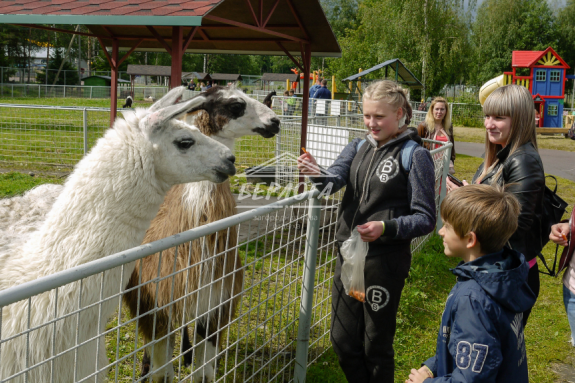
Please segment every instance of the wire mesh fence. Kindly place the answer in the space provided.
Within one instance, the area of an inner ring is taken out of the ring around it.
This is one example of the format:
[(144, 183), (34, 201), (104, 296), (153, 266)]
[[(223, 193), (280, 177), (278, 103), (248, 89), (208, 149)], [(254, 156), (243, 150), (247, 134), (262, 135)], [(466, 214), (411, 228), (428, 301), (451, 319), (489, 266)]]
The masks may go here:
[[(212, 379), (217, 382), (277, 382), (304, 381), (307, 367), (331, 347), (330, 340), (331, 287), (337, 252), (335, 229), (341, 192), (329, 199), (317, 199), (319, 191), (315, 190), (287, 198), (279, 198), (273, 203), (154, 242), (0, 291), (0, 382), (53, 382), (152, 381), (167, 377), (167, 382)], [(451, 144), (437, 142), (438, 148), (431, 151), (436, 167), (437, 204), (445, 193), (442, 189), (448, 168)], [(146, 278), (143, 259), (154, 259)], [(412, 250), (417, 251), (426, 237), (412, 241)]]
[[(68, 85), (21, 84), (8, 83), (0, 84), (0, 98), (77, 98), (96, 99), (100, 98), (107, 99), (111, 98), (111, 90), (109, 86), (90, 86)], [(155, 100), (163, 96), (169, 91), (169, 87), (143, 87), (134, 87), (134, 99), (144, 100), (150, 97)], [(128, 85), (118, 86), (118, 99), (124, 99), (131, 94), (131, 90)]]

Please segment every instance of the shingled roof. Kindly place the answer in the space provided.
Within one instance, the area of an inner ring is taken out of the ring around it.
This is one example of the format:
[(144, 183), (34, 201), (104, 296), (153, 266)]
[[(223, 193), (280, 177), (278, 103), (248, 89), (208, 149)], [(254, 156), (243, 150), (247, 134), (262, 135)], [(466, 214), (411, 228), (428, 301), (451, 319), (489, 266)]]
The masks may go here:
[(132, 75), (136, 75), (159, 76), (166, 76), (171, 77), (171, 67), (169, 66), (140, 65), (129, 64), (127, 68), (127, 74)]
[(264, 73), (262, 76), (261, 80), (264, 81), (283, 81), (290, 80), (291, 82), (295, 82), (299, 80), (299, 75), (294, 73), (288, 74), (268, 73)]
[(211, 76), (212, 80), (221, 81), (238, 81), (242, 80), (242, 78), (240, 74), (229, 74), (217, 73), (213, 73), (215, 74), (211, 74)]
[(89, 0), (85, 1), (69, 0), (1, 0), (0, 5), (0, 21), (15, 23), (109, 25), (177, 25), (188, 26), (201, 24), (201, 17), (211, 10), (223, 0), (190, 1), (168, 0)]

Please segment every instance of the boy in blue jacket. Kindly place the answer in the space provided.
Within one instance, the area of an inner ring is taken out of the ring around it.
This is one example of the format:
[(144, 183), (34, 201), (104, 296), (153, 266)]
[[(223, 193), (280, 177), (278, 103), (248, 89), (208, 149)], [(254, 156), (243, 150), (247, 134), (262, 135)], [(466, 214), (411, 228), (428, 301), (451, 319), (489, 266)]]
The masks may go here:
[(436, 355), (426, 361), (419, 370), (413, 369), (406, 383), (464, 382), (468, 383), (489, 382), (501, 382), (528, 383), (528, 372), (524, 337), (523, 312), (532, 307), (537, 299), (527, 284), (528, 265), (523, 255), (504, 246), (517, 228), (520, 205), (514, 196), (487, 185), (469, 185), (451, 192), (442, 203), (440, 210), (444, 225), (439, 232), (443, 239), (444, 251), (448, 257), (459, 257), (463, 261), (452, 271), (457, 277), (457, 282), (448, 296), (437, 340)]

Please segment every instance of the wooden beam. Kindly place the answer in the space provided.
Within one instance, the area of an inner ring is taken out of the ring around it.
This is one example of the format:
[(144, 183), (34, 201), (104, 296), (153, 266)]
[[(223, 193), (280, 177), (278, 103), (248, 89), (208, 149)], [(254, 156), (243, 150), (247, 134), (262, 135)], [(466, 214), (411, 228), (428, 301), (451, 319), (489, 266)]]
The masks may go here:
[(204, 41), (210, 41), (210, 39), (208, 35), (207, 35), (200, 27), (199, 32), (202, 37)]
[(302, 32), (304, 33), (305, 39), (309, 41), (310, 40), (309, 35), (305, 29), (296, 11), (291, 2), (291, 0), (286, 0), (287, 3)]
[(107, 33), (109, 34), (109, 37), (116, 37), (112, 31), (110, 30), (108, 26), (101, 26), (106, 32)]
[(9, 24), (11, 25), (23, 27), (28, 28), (40, 29), (55, 32), (59, 32), (63, 33), (74, 34), (91, 37), (97, 37), (99, 36), (93, 34), (81, 32), (76, 32), (72, 30), (68, 30), (56, 28), (47, 27), (39, 25), (33, 24), (27, 25), (29, 24)]
[(259, 24), (258, 24), (261, 28), (263, 25), (263, 0), (259, 0)]
[(170, 88), (172, 89), (176, 87), (181, 86), (182, 62), (183, 28), (182, 26), (172, 26), (172, 54), (171, 67)]
[(309, 41), (300, 38), (269, 30), (269, 29), (258, 27), (251, 25), (211, 15), (207, 15), (202, 18), (223, 23), (237, 26), (243, 28), (260, 32), (266, 34), (268, 34), (284, 38), (286, 39), (303, 43), (309, 43)]
[[(302, 72), (304, 72), (304, 70), (302, 66), (299, 62), (299, 61), (294, 58), (281, 43), (280, 41), (276, 41), (276, 43), (286, 54), (295, 64), (300, 70)], [(302, 59), (303, 61), (303, 56)]]
[(246, 4), (247, 4), (250, 11), (254, 20), (254, 21), (259, 28), (260, 25), (258, 19), (251, 4), (250, 0), (245, 0)]
[(161, 44), (171, 56), (172, 53), (172, 49), (171, 48), (159, 33), (155, 30), (153, 26), (146, 26), (147, 28)]
[(280, 1), (281, 0), (276, 0), (276, 1), (262, 25), (262, 27), (264, 27), (265, 28), (270, 18), (274, 12)]
[(112, 59), (108, 53), (106, 47), (106, 46), (103, 42), (102, 38), (98, 36), (97, 38), (107, 59), (110, 65), (112, 70), (113, 70), (113, 66)]
[(122, 57), (118, 63), (118, 68), (124, 61), (125, 60), (134, 52), (143, 41), (143, 39), (140, 39), (126, 54)]
[(199, 27), (197, 26), (193, 28), (192, 28), (186, 38), (183, 44), (182, 51), (185, 53), (195, 34), (198, 31)]
[(118, 58), (119, 44), (117, 39), (112, 40), (112, 53), (111, 64), (112, 68), (111, 73), (111, 94), (110, 123), (110, 127), (113, 127), (117, 114), (117, 97), (118, 75)]

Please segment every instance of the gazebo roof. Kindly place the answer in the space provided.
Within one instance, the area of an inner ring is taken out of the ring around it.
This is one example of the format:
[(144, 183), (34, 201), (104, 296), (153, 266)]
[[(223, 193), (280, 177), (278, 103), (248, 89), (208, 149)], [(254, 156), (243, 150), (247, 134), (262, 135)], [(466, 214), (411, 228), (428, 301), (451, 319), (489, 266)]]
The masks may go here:
[(70, 24), (105, 25), (200, 25), (202, 16), (222, 0), (193, 1), (163, 0), (143, 0), (139, 1), (133, 0), (116, 1), (112, 0), (89, 0), (85, 1), (67, 0), (10, 0), (2, 1), (0, 21), (13, 23)]
[(159, 76), (166, 76), (171, 77), (171, 67), (169, 66), (140, 65), (129, 64), (127, 68), (127, 74), (132, 75), (136, 75)]
[(301, 55), (301, 43), (310, 43), (312, 56), (341, 57), (341, 51), (318, 0), (209, 0), (205, 1), (147, 0), (89, 0), (85, 1), (65, 0), (0, 0), (0, 22), (51, 29), (37, 24), (65, 24), (70, 25), (85, 24), (91, 32), (84, 35), (100, 37), (104, 44), (110, 48), (114, 39), (118, 40), (120, 50), (129, 50), (135, 46), (138, 51), (170, 51), (172, 42), (172, 26), (182, 26), (186, 52), (240, 54)]
[(208, 73), (194, 72), (185, 72), (183, 73), (182, 74), (182, 79), (189, 79), (196, 78), (201, 81), (208, 81), (212, 79), (210, 75)]
[(218, 73), (214, 73), (210, 75), (212, 80), (223, 81), (238, 81), (242, 80), (242, 78), (240, 74), (228, 74)]
[(423, 85), (407, 67), (400, 60), (396, 58), (384, 62), (366, 70), (348, 77), (342, 80), (343, 82), (352, 81), (357, 81), (361, 77), (366, 75), (374, 71), (381, 69), (385, 67), (390, 66), (403, 81), (397, 81), (401, 84), (407, 85), (413, 89), (422, 89)]
[(264, 81), (283, 81), (290, 80), (291, 82), (295, 82), (299, 80), (299, 74), (292, 73), (288, 74), (268, 73), (264, 73), (262, 76), (261, 80)]

